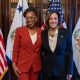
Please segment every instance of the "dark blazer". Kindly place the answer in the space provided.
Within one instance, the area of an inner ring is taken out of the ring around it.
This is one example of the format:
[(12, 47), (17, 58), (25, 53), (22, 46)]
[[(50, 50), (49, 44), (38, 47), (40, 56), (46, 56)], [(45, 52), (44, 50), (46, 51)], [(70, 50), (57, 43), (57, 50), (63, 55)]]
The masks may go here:
[(42, 56), (42, 67), (43, 73), (44, 73), (49, 76), (55, 75), (56, 76), (63, 76), (67, 74), (72, 74), (73, 70), (73, 58), (72, 45), (71, 36), (67, 34), (70, 32), (66, 29), (59, 29), (57, 40), (57, 42), (56, 47), (54, 52), (52, 52), (49, 46), (48, 35), (48, 30), (42, 31), (42, 42), (43, 40), (42, 46), (44, 53)]
[(16, 66), (19, 68), (20, 72), (28, 72), (32, 66), (32, 69), (33, 67), (34, 72), (42, 70), (41, 69), (41, 59), (40, 55), (42, 43), (41, 32), (42, 30), (41, 29), (37, 27), (37, 39), (34, 45), (32, 43), (29, 33), (27, 26), (23, 26), (25, 27), (20, 27), (16, 29), (15, 38), (14, 42), (13, 51), (12, 62), (16, 63)]

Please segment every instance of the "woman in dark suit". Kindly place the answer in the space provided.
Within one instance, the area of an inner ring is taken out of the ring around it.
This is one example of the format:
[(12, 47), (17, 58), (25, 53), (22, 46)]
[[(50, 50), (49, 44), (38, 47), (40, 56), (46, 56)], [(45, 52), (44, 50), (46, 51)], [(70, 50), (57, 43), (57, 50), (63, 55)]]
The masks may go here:
[(42, 46), (44, 53), (42, 56), (42, 72), (45, 77), (45, 80), (71, 80), (73, 71), (73, 55), (72, 48), (71, 35), (69, 34), (69, 30), (67, 29), (62, 28), (61, 22), (60, 20), (60, 16), (58, 12), (54, 11), (50, 13), (49, 12), (48, 17), (46, 23), (48, 28), (46, 30), (42, 31), (42, 42), (43, 40)]
[(22, 27), (17, 28), (16, 30), (14, 43), (13, 52), (12, 60), (12, 64), (14, 71), (18, 78), (18, 80), (38, 80), (38, 76), (41, 69), (41, 60), (40, 55), (42, 43), (41, 32), (42, 31), (37, 25), (37, 23), (36, 25), (38, 19), (37, 18), (37, 12), (35, 8), (30, 8), (26, 9), (24, 13), (24, 17), (26, 18), (26, 23), (28, 24)]

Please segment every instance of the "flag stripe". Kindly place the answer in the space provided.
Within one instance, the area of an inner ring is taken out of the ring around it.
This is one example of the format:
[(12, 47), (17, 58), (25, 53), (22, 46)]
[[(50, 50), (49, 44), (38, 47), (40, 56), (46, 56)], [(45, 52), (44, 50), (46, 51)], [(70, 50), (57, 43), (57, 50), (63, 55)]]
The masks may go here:
[[(0, 66), (0, 77), (3, 72), (2, 67), (2, 66)], [(0, 64), (2, 64), (1, 61)]]
[[(3, 49), (5, 49), (3, 37), (2, 33), (0, 36), (0, 40), (3, 46)], [(0, 31), (0, 33), (1, 33), (1, 32)]]
[(2, 58), (4, 62), (6, 68), (7, 67), (7, 63), (5, 57), (6, 56), (2, 54), (4, 54), (0, 48), (1, 55), (0, 53), (0, 55)]
[[(0, 61), (0, 65), (1, 69), (0, 68), (0, 73), (2, 73), (4, 69), (2, 62), (3, 61)], [(0, 57), (1, 57), (1, 56), (0, 55)]]
[(3, 37), (1, 30), (0, 28), (0, 80), (2, 79), (5, 73), (8, 69), (6, 58), (5, 53), (5, 49)]

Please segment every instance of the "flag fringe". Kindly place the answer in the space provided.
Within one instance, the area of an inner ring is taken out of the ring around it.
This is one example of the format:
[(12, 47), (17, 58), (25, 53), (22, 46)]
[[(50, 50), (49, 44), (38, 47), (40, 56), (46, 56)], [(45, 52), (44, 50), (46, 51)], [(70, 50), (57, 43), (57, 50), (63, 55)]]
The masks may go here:
[(8, 67), (7, 66), (2, 74), (1, 73), (0, 80), (2, 80), (2, 79), (7, 71), (8, 71)]

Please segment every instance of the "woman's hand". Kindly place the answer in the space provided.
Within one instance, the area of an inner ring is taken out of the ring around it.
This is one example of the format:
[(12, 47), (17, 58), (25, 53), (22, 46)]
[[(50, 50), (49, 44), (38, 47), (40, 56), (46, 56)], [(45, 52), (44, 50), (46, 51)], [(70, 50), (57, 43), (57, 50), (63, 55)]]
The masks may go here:
[(67, 80), (71, 80), (72, 77), (73, 76), (68, 74), (67, 76)]
[(20, 73), (19, 69), (16, 67), (15, 63), (12, 64), (14, 72), (15, 73), (17, 77), (19, 77), (19, 73)]

